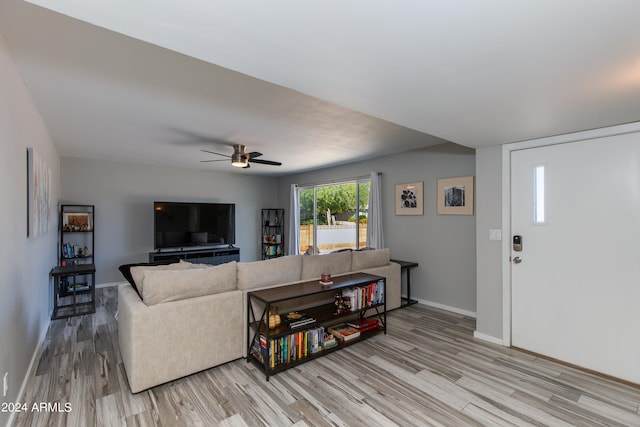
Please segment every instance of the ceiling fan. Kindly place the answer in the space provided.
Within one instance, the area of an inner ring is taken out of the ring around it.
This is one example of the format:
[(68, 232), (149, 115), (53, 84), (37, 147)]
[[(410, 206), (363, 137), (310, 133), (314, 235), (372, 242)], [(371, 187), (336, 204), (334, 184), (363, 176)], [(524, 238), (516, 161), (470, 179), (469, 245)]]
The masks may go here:
[[(279, 166), (283, 163), (269, 160), (255, 159), (263, 154), (259, 152), (245, 152), (246, 146), (239, 144), (233, 144), (234, 153), (230, 155), (214, 152), (207, 150), (200, 150), (203, 152), (217, 155), (229, 158), (231, 159), (231, 164), (236, 167), (244, 168), (248, 168), (250, 167), (249, 163), (255, 163), (275, 166)], [(228, 161), (225, 159), (216, 159), (214, 160), (204, 160), (200, 162)]]

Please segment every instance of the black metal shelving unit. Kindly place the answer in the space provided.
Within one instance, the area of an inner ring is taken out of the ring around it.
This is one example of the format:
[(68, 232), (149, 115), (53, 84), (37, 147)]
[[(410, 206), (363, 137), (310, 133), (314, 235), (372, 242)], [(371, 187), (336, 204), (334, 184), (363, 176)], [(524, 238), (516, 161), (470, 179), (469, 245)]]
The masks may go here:
[(262, 259), (269, 259), (284, 256), (284, 209), (262, 209), (261, 221), (262, 227)]
[(52, 319), (81, 315), (95, 312), (95, 238), (94, 233), (95, 205), (63, 204), (60, 208), (59, 226), (58, 265), (51, 270), (50, 274), (54, 284), (54, 307)]

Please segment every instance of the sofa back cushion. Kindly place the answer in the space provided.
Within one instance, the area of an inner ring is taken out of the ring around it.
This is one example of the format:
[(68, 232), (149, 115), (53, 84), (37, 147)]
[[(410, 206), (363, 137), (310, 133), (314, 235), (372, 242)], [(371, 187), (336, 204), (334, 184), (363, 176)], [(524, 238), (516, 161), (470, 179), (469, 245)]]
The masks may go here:
[(223, 264), (201, 268), (194, 268), (179, 270), (148, 270), (144, 272), (143, 286), (142, 290), (143, 302), (147, 305), (152, 305), (230, 291), (236, 289), (236, 261)]
[(241, 262), (237, 264), (237, 288), (240, 290), (247, 290), (259, 288), (267, 286), (292, 282), (300, 280), (302, 264), (302, 255), (291, 255), (267, 260), (251, 262)]
[(349, 272), (352, 270), (351, 252), (340, 252), (323, 255), (312, 255), (302, 256), (302, 265), (301, 280), (308, 280), (317, 278), (320, 279), (321, 274), (327, 272), (332, 275), (336, 275)]
[(189, 269), (193, 266), (188, 262), (180, 261), (169, 264), (153, 263), (142, 263), (133, 265), (129, 267), (129, 277), (125, 276), (127, 279), (132, 278), (129, 281), (142, 299), (143, 288), (144, 282), (143, 284), (144, 275), (147, 270), (151, 271), (166, 270), (184, 270)]
[(358, 251), (354, 251), (351, 253), (352, 259), (352, 271), (359, 271), (364, 269), (388, 265), (390, 262), (390, 249), (386, 248), (385, 249)]

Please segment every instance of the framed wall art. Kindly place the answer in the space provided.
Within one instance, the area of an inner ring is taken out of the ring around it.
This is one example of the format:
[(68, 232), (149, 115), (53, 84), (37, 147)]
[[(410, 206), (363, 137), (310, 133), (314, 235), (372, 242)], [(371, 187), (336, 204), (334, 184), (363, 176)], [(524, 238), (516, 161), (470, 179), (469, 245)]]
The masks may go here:
[(474, 215), (474, 176), (461, 177), (442, 179), (438, 179), (437, 190), (437, 213), (441, 215)]
[(49, 231), (49, 224), (51, 197), (51, 171), (45, 161), (34, 148), (30, 147), (27, 150), (27, 237), (36, 237)]
[(424, 203), (423, 182), (412, 182), (414, 183), (398, 184), (396, 186), (396, 195), (395, 199), (396, 209), (396, 215), (423, 215), (424, 209), (423, 210)]

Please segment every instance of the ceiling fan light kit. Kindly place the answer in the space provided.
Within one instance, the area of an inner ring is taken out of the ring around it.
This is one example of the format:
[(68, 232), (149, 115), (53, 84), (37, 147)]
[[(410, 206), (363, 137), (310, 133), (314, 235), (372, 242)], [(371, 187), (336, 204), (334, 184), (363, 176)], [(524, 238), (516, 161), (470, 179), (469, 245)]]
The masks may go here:
[(249, 166), (248, 164), (248, 160), (245, 156), (244, 158), (241, 153), (234, 153), (231, 158), (232, 160), (231, 162), (232, 166), (244, 168)]

